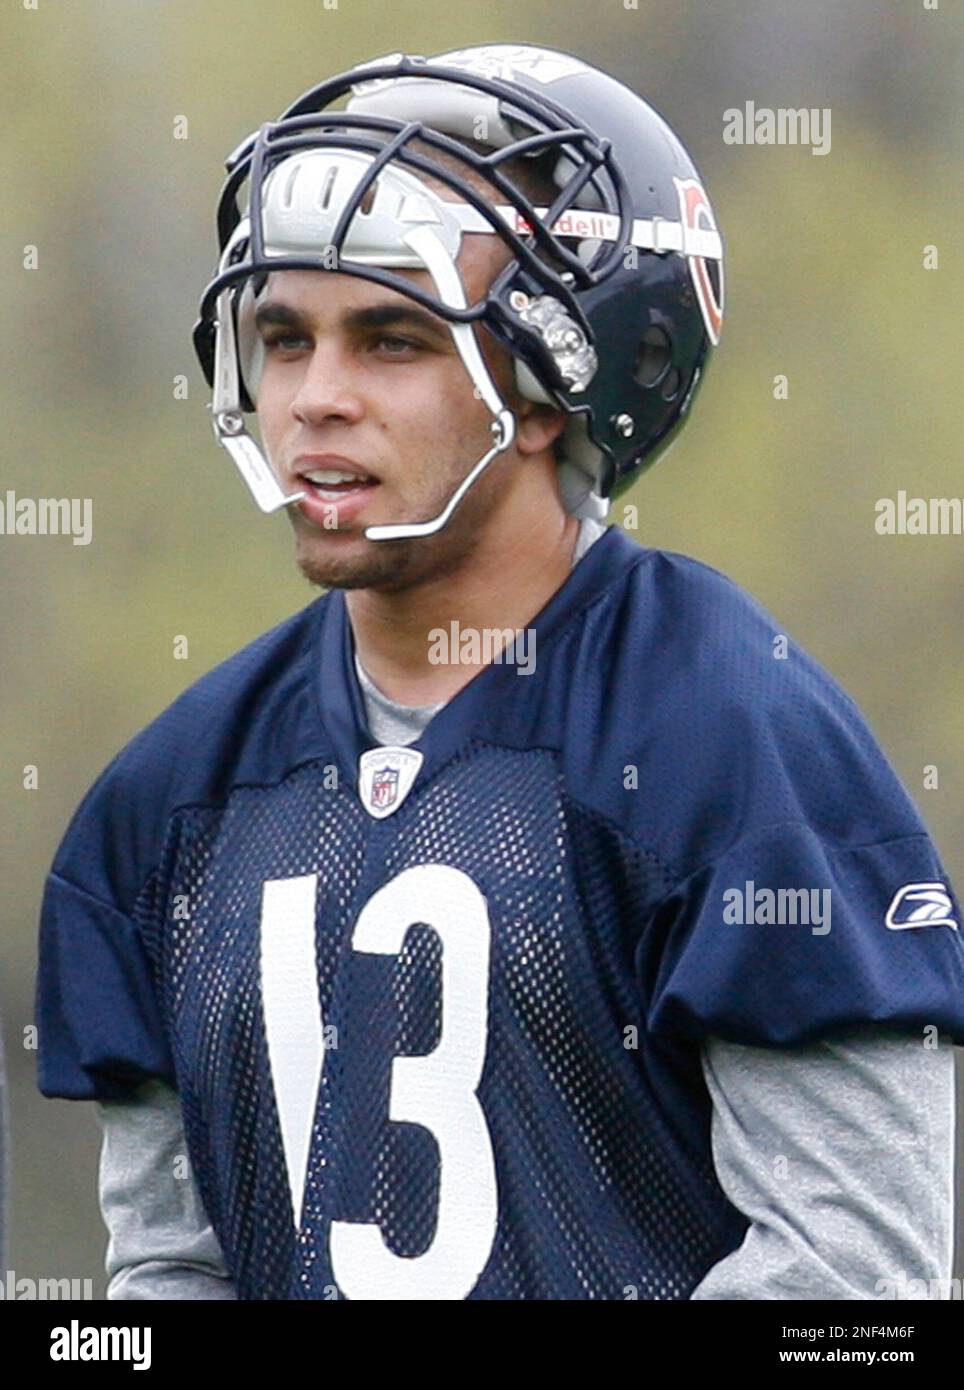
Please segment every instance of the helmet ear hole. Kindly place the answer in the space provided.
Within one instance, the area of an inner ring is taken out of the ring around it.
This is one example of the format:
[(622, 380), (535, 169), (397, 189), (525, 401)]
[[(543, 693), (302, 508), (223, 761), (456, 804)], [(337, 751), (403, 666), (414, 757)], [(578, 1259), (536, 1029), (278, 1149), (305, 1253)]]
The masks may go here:
[(638, 346), (634, 374), (635, 379), (639, 385), (649, 388), (658, 384), (666, 374), (671, 364), (672, 356), (672, 347), (668, 334), (659, 324), (652, 324), (643, 334)]

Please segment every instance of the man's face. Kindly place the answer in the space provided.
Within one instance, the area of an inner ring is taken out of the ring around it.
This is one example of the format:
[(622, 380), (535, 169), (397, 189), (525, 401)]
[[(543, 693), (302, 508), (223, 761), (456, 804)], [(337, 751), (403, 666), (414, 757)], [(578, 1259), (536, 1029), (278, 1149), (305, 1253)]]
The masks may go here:
[[(497, 526), (515, 471), (525, 464), (513, 447), (495, 458), (460, 503), (448, 524), (431, 537), (384, 541), (366, 540), (366, 525), (424, 521), (438, 516), (463, 478), (492, 444), (492, 415), (475, 393), (446, 323), (405, 296), (361, 278), (333, 272), (287, 271), (272, 273), (259, 303), (258, 330), (266, 352), (256, 407), (265, 450), (285, 490), (312, 489), (302, 473), (346, 461), (377, 481), (338, 507), (337, 527), (331, 530), (332, 505), (317, 494), (287, 509), (296, 534), (297, 562), (311, 582), (328, 587), (402, 589), (427, 578), (451, 573), (466, 562), (487, 527)], [(470, 303), (478, 299), (507, 255), (498, 238), (474, 234), (464, 237), (458, 263)], [(508, 407), (519, 410), (509, 355), (486, 334), (476, 335), (490, 372)], [(431, 291), (434, 285), (425, 271), (401, 271), (413, 284)]]

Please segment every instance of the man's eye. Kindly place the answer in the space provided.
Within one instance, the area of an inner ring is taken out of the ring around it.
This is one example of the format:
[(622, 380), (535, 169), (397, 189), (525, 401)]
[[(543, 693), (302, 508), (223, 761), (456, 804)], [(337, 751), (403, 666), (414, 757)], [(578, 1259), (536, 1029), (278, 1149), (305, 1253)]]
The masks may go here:
[(264, 346), (266, 350), (277, 348), (283, 350), (291, 350), (305, 342), (304, 338), (293, 335), (283, 335), (279, 334), (274, 336), (264, 339)]
[(386, 346), (389, 350), (389, 355), (398, 355), (407, 350), (418, 350), (422, 345), (415, 341), (395, 335), (383, 334), (378, 336), (376, 341), (379, 346)]

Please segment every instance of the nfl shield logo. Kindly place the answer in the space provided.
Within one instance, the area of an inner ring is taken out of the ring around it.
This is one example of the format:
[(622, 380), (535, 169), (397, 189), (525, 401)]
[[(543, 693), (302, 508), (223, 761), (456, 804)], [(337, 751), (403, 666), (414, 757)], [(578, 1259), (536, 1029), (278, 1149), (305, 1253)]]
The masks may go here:
[(403, 746), (389, 745), (366, 751), (359, 759), (358, 791), (361, 802), (372, 817), (379, 819), (394, 814), (404, 802), (414, 783), (423, 761), (423, 755), (419, 750)]
[(381, 808), (388, 808), (394, 804), (397, 794), (399, 773), (396, 768), (386, 767), (375, 772), (373, 778), (371, 792), (372, 805)]

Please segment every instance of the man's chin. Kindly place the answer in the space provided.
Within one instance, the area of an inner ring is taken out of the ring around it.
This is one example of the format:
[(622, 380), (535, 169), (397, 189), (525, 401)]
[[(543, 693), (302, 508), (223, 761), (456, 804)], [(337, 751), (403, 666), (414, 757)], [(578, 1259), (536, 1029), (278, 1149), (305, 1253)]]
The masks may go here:
[[(370, 542), (365, 536), (365, 525), (375, 524), (375, 520), (353, 523), (350, 529), (325, 532), (306, 524), (298, 513), (290, 513), (296, 540), (296, 562), (309, 583), (318, 587), (351, 589), (372, 588), (387, 593), (403, 591), (428, 579), (437, 581), (460, 570), (474, 550), (478, 537), (473, 533), (471, 498), (467, 498), (459, 510), (460, 514), (433, 536)], [(424, 515), (434, 516), (445, 505), (443, 499), (438, 501), (434, 511), (426, 507)]]
[(404, 542), (368, 542), (361, 538), (360, 543), (342, 547), (339, 554), (334, 547), (313, 546), (302, 542), (296, 550), (296, 563), (309, 583), (317, 587), (351, 589), (376, 587), (383, 588), (396, 587), (407, 568)]
[(294, 531), (296, 564), (310, 584), (326, 588), (363, 586), (368, 582), (365, 576), (378, 566), (378, 557), (372, 554), (374, 544), (366, 540), (361, 526), (339, 531), (322, 529), (310, 523), (297, 511), (293, 509), (288, 513)]

